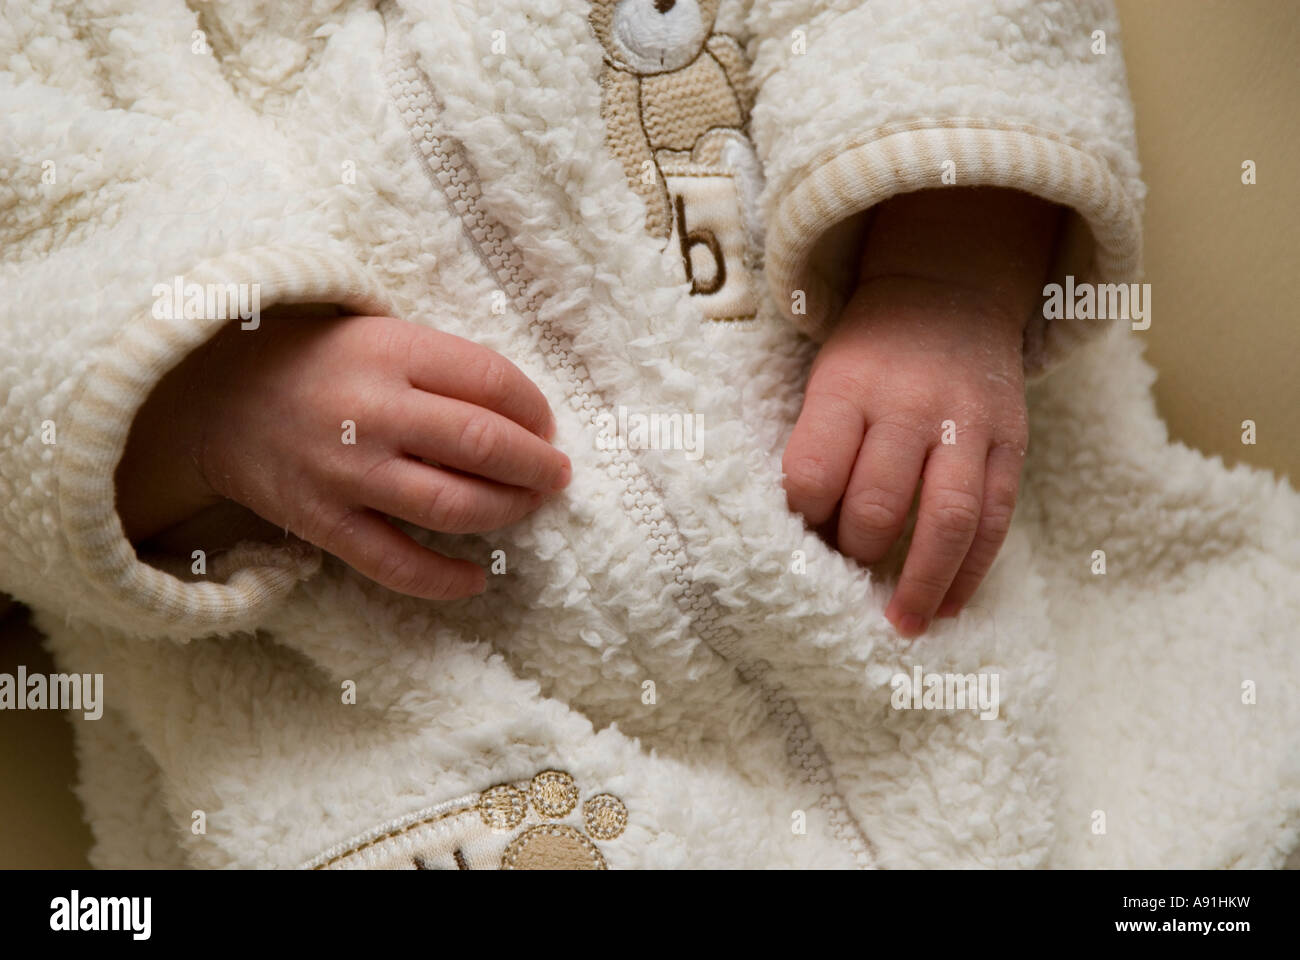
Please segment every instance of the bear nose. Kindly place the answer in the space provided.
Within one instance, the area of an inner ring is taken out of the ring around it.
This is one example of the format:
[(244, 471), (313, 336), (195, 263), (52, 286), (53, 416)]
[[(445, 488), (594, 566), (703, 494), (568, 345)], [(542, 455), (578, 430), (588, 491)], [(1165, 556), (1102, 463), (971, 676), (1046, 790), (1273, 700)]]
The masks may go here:
[(656, 10), (661, 14), (667, 14), (675, 5), (676, 0), (655, 0), (654, 5)]

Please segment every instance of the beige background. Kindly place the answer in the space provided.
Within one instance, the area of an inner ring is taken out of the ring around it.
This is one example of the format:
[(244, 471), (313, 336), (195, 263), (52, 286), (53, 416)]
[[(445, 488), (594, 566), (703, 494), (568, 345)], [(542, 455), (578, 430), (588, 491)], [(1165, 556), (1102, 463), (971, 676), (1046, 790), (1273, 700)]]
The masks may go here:
[[(1300, 478), (1300, 433), (1294, 420), (1300, 408), (1300, 324), (1297, 312), (1300, 294), (1300, 98), (1300, 0), (1119, 0), (1130, 80), (1137, 107), (1140, 147), (1150, 192), (1147, 205), (1146, 279), (1152, 284), (1153, 316), (1147, 353), (1159, 371), (1156, 398), (1175, 438), (1232, 462), (1246, 461)], [(0, 867), (84, 867), (89, 838), (70, 788), (75, 776), (69, 723), (58, 713), (0, 713)], [(33, 672), (53, 669), (20, 608), (0, 624), (0, 672), (13, 673), (20, 662)], [(1247, 418), (1257, 422), (1258, 444), (1242, 446), (1240, 423)], [(1241, 185), (1241, 162), (1255, 160), (1258, 184)]]
[[(1146, 209), (1146, 278), (1152, 285), (1153, 315), (1148, 355), (1159, 371), (1155, 397), (1174, 438), (1226, 459), (1262, 465), (1300, 480), (1300, 264), (1300, 4), (1296, 0), (1118, 0), (1126, 61), (1137, 111), (1140, 154), (1149, 191)], [(1241, 421), (1256, 421), (1257, 444), (1241, 444)], [(1255, 161), (1257, 184), (1241, 184), (1241, 164)]]

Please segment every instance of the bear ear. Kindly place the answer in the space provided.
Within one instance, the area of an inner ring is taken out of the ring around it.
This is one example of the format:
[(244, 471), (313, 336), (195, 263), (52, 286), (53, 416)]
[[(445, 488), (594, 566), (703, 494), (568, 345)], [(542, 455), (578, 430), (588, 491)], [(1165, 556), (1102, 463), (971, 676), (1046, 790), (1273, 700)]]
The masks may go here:
[(611, 34), (614, 10), (619, 0), (592, 0), (589, 20), (597, 38), (605, 50), (612, 53)]

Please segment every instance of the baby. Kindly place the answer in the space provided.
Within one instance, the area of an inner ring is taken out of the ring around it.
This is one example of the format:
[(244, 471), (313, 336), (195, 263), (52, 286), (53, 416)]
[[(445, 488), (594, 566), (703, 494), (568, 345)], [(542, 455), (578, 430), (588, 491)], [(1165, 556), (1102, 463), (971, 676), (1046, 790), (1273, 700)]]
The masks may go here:
[[(556, 424), (541, 392), (509, 360), (483, 347), (393, 317), (278, 317), (253, 335), (233, 324), (164, 378), (136, 418), (117, 476), (119, 511), (130, 539), (147, 540), (225, 497), (343, 559), (361, 573), (394, 590), (437, 601), (465, 597), (485, 590), (484, 569), (425, 549), (382, 518), (389, 515), (437, 532), (464, 534), (491, 531), (516, 522), (570, 483), (571, 461), (550, 443)], [(990, 567), (1010, 525), (1028, 436), (1022, 352), (1024, 324), (1039, 300), (1058, 225), (1060, 208), (1015, 190), (953, 188), (901, 195), (879, 208), (863, 251), (856, 292), (817, 357), (783, 462), (790, 506), (830, 535), (843, 553), (867, 565), (881, 559), (901, 534), (919, 485), (920, 503), (910, 550), (886, 614), (905, 637), (921, 634), (935, 616), (954, 616), (968, 602)], [(356, 451), (311, 425), (360, 416), (371, 426)], [(963, 425), (954, 443), (941, 441), (944, 420)]]
[[(154, 17), (117, 0), (89, 19), (75, 7), (16, 12), (0, 37), (0, 143), (17, 144), (6, 268), (0, 393), (13, 426), (0, 446), (0, 477), (15, 501), (0, 517), (0, 586), (30, 606), (62, 669), (105, 676), (103, 719), (78, 725), (82, 797), (101, 865), (344, 866), (1044, 864), (1064, 797), (1091, 804), (1084, 791), (1044, 788), (1071, 747), (1045, 743), (1052, 725), (1089, 734), (1103, 699), (1053, 715), (1045, 673), (1073, 613), (1042, 598), (1075, 596), (1081, 561), (1038, 517), (1096, 519), (1093, 473), (1034, 485), (1010, 534), (1029, 436), (1025, 384), (1106, 326), (1090, 317), (1045, 314), (1045, 284), (1126, 280), (1137, 270), (1141, 196), (1132, 123), (1110, 4), (983, 0), (535, 0), (159, 4)], [(1002, 707), (982, 719), (893, 708), (891, 680), (916, 668), (961, 677), (998, 667)], [(699, 415), (708, 432), (702, 455), (602, 444), (596, 428), (627, 405)], [(1058, 464), (1084, 440), (1056, 427), (1097, 418), (1044, 402), (1042, 457)], [(229, 304), (230, 289), (257, 291), (256, 323)], [(1096, 585), (1086, 598), (1109, 617), (1126, 609)], [(157, 299), (183, 282), (186, 305)]]

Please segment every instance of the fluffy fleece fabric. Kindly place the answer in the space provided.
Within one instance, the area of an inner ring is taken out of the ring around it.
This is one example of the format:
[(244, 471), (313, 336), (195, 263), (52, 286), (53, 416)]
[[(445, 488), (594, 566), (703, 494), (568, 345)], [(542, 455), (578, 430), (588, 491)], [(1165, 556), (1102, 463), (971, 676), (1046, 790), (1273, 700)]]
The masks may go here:
[[(63, 669), (105, 674), (105, 718), (75, 722), (96, 866), (521, 867), (1277, 866), (1296, 843), (1300, 499), (1269, 474), (1214, 462), (1169, 441), (1153, 405), (1140, 333), (1082, 321), (1030, 324), (1025, 348), (1031, 387), (1032, 444), (1017, 521), (973, 607), (911, 644), (882, 619), (891, 570), (865, 571), (827, 548), (784, 506), (779, 463), (809, 360), (851, 281), (850, 256), (870, 207), (895, 193), (946, 182), (1014, 186), (1068, 205), (1074, 213), (1055, 268), (1082, 281), (1127, 282), (1139, 270), (1141, 188), (1116, 23), (1109, 4), (996, 0), (680, 3), (652, 15), (645, 3), (542, 0), (186, 4), (175, 0), (13, 6), (0, 24), (3, 282), (0, 586), (32, 606)], [(548, 395), (576, 470), (568, 493), (513, 529), (482, 539), (416, 535), (447, 553), (507, 565), (482, 598), (440, 607), (385, 592), (304, 543), (246, 543), (212, 555), (202, 577), (182, 557), (137, 556), (115, 516), (112, 475), (135, 412), (157, 379), (228, 320), (229, 312), (156, 317), (154, 286), (185, 282), (257, 284), (262, 306), (313, 302), (402, 317), (474, 339), (511, 357)], [(896, 676), (926, 673), (998, 675), (998, 714), (892, 708)], [(702, 418), (702, 453), (611, 448), (599, 436), (616, 409)], [(678, 140), (695, 83), (718, 111), (746, 112), (721, 154)], [(731, 258), (751, 319), (712, 321), (699, 301), (723, 280), (698, 253)], [(636, 150), (671, 189), (662, 221), (623, 161)], [(715, 245), (690, 225), (713, 216)], [(669, 243), (645, 227), (673, 219)], [(655, 61), (692, 73), (664, 79)]]

